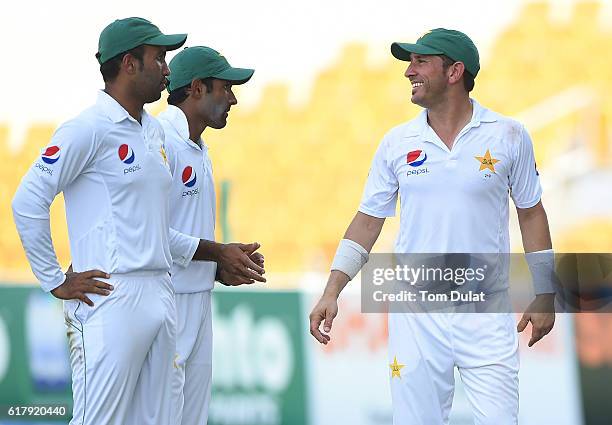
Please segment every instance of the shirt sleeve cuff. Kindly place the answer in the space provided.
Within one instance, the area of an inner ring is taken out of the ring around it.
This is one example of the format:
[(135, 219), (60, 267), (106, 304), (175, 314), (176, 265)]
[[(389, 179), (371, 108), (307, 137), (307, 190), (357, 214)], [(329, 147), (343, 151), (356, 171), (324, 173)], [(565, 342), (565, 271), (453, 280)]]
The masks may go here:
[(384, 211), (376, 211), (361, 205), (358, 209), (358, 211), (370, 216), (377, 218), (385, 218), (394, 217), (395, 215), (395, 208)]
[(186, 267), (190, 264), (197, 249), (199, 244), (199, 238), (197, 238), (185, 235), (185, 236), (189, 238), (190, 240), (189, 246), (184, 255), (174, 259), (174, 263), (175, 263), (182, 267)]
[(66, 279), (66, 275), (62, 273), (58, 275), (57, 279), (54, 280), (50, 282), (41, 282), (41, 286), (44, 291), (48, 293), (60, 286), (64, 283)]

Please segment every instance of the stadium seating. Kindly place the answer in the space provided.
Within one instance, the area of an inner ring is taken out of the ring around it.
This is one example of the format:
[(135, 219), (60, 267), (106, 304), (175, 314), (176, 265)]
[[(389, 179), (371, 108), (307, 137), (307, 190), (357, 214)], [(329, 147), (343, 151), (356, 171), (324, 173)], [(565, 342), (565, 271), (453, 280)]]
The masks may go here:
[[(269, 271), (324, 270), (328, 267), (337, 242), (356, 210), (372, 156), (385, 131), (415, 115), (419, 109), (409, 103), (410, 87), (402, 75), (406, 64), (392, 59), (373, 65), (367, 60), (367, 47), (357, 44), (347, 46), (335, 61), (316, 78), (308, 99), (298, 106), (289, 102), (289, 87), (279, 84), (266, 87), (255, 107), (238, 107), (232, 110), (229, 125), (222, 131), (206, 131), (217, 182), (230, 181), (229, 223), (234, 240), (259, 241), (263, 245)], [(593, 158), (593, 168), (609, 169), (612, 164), (609, 124), (612, 114), (612, 84), (610, 77), (612, 33), (601, 25), (599, 4), (586, 2), (576, 4), (569, 20), (551, 19), (549, 3), (527, 3), (513, 24), (504, 30), (485, 54), (481, 73), (477, 78), (474, 96), (483, 104), (504, 114), (525, 117), (534, 142), (538, 165), (542, 171), (554, 168), (557, 158), (577, 147), (583, 146)], [(36, 125), (29, 130), (20, 152), (11, 152), (7, 145), (9, 127), (0, 126), (0, 147), (11, 154), (0, 171), (0, 225), (0, 269), (18, 270), (28, 267), (9, 213), (10, 199), (21, 177), (52, 134), (53, 125)], [(558, 250), (570, 250), (612, 251), (612, 220), (594, 215), (594, 220), (571, 221), (561, 209), (548, 214), (562, 217), (553, 237)], [(54, 240), (63, 265), (69, 263), (69, 254), (62, 203), (56, 201), (52, 223)], [(584, 102), (563, 101), (559, 96), (569, 90), (585, 94)], [(379, 245), (383, 251), (390, 249), (392, 237), (385, 234)], [(558, 180), (559, 188), (572, 181)], [(555, 115), (551, 115), (549, 105), (555, 106)], [(164, 106), (160, 103), (154, 107), (158, 112)]]

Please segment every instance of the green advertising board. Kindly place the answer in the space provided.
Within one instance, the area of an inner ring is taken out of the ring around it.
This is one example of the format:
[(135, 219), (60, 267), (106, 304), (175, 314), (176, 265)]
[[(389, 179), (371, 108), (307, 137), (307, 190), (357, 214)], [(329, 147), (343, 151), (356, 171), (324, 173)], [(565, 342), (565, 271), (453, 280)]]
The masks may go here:
[(308, 423), (308, 412), (304, 348), (304, 329), (302, 305), (302, 297), (296, 292), (246, 291), (215, 291), (213, 298), (214, 355), (213, 360), (213, 390), (209, 418), (209, 425), (280, 425), (285, 424), (300, 425)]
[[(308, 412), (304, 348), (304, 316), (299, 292), (244, 291), (234, 289), (215, 291), (213, 297), (214, 356), (213, 389), (209, 425), (308, 425)], [(68, 347), (61, 302), (31, 286), (0, 286), (0, 408), (4, 409), (9, 406), (64, 405), (70, 414), (72, 403)], [(61, 422), (54, 422), (48, 418), (20, 418), (0, 414), (0, 425), (22, 423), (43, 424), (67, 423), (69, 415), (53, 418)]]
[[(70, 417), (72, 399), (71, 394), (70, 367), (62, 311), (62, 303), (37, 288), (20, 286), (2, 286), (0, 293), (0, 422), (25, 420), (25, 416), (19, 414), (18, 407), (39, 405), (54, 406), (62, 406), (51, 418), (44, 417), (45, 424), (54, 420), (60, 420), (64, 424)], [(16, 407), (9, 413), (9, 407)], [(66, 414), (57, 414), (61, 410)]]

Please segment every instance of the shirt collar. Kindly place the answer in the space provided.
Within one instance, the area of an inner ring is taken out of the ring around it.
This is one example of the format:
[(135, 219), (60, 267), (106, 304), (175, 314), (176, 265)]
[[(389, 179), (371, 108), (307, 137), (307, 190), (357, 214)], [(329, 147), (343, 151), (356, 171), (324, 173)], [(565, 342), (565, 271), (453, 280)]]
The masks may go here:
[[(114, 98), (101, 89), (98, 93), (96, 104), (102, 111), (106, 115), (115, 123), (119, 123), (125, 119), (131, 119), (135, 121), (129, 114)], [(144, 109), (143, 114), (144, 116)]]
[[(162, 112), (157, 118), (167, 121), (170, 125), (177, 133), (182, 141), (193, 148), (199, 149), (199, 145), (190, 140), (189, 127), (187, 117), (181, 109), (173, 105), (168, 105), (167, 109)], [(201, 148), (205, 150), (208, 148), (201, 138), (200, 141)]]
[(497, 121), (497, 116), (492, 112), (488, 109), (483, 107), (474, 99), (470, 99), (472, 103), (473, 107), (473, 114), (471, 122), (476, 126), (480, 125), (480, 123), (491, 123)]
[[(473, 111), (471, 121), (465, 126), (469, 128), (477, 127), (482, 123), (489, 123), (497, 121), (497, 116), (488, 109), (483, 107), (475, 100), (470, 98), (470, 100), (473, 106)], [(428, 131), (432, 131), (427, 121), (427, 111), (425, 108), (414, 120), (411, 126), (409, 126), (405, 133), (405, 137), (421, 136), (425, 137)]]

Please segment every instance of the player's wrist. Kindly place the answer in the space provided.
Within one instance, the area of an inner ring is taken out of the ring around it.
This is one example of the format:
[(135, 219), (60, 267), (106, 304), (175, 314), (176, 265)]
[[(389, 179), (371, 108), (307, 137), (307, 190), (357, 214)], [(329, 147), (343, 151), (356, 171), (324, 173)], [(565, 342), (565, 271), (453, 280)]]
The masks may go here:
[(340, 290), (336, 288), (331, 288), (328, 286), (324, 291), (322, 295), (322, 298), (327, 298), (338, 299), (340, 294), (341, 290)]
[(194, 259), (199, 259), (204, 260), (213, 261), (218, 263), (221, 259), (223, 255), (223, 250), (224, 244), (204, 239), (199, 239), (198, 247), (194, 255)]
[(215, 273), (215, 280), (221, 283), (222, 283), (223, 273), (223, 268), (218, 265), (217, 265)]
[(350, 239), (342, 239), (339, 244), (331, 266), (332, 278), (334, 271), (343, 273), (348, 279), (348, 281), (352, 280), (358, 273), (369, 258), (368, 251), (358, 243)]
[(554, 295), (556, 292), (556, 280), (554, 266), (554, 251), (551, 249), (525, 253), (525, 257), (531, 273), (533, 286), (536, 296), (541, 295)]
[(63, 280), (50, 289), (49, 291), (54, 297), (62, 299), (60, 298), (62, 297), (58, 296), (61, 293), (63, 285), (69, 280), (69, 275), (73, 274), (69, 272), (65, 272), (67, 273), (64, 273)]
[(329, 297), (337, 299), (342, 291), (346, 286), (350, 280), (348, 276), (344, 273), (334, 269), (331, 273), (326, 286), (323, 293), (323, 297)]
[(211, 244), (213, 248), (213, 252), (217, 262), (221, 261), (223, 259), (224, 253), (227, 247), (227, 244), (220, 243), (216, 242), (211, 242)]

